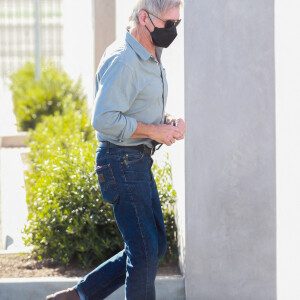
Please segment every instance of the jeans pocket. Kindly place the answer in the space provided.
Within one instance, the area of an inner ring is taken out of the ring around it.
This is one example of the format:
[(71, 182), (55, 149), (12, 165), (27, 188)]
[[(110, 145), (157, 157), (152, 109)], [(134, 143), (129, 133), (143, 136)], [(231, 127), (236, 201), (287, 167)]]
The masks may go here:
[(126, 166), (132, 164), (140, 162), (144, 157), (144, 152), (139, 152), (137, 153), (126, 153), (122, 158), (122, 160)]
[(101, 192), (102, 196), (104, 200), (111, 204), (114, 204), (119, 197), (118, 187), (110, 164), (106, 164), (108, 165), (101, 166), (97, 166), (96, 171)]

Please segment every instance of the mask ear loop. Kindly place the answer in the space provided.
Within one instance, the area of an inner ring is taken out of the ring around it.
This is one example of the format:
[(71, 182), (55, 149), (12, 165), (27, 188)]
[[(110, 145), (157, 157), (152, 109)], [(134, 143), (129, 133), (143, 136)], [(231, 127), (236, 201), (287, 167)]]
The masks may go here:
[[(156, 27), (153, 22), (148, 12), (146, 11), (150, 20), (154, 27), (155, 30)], [(150, 34), (151, 32), (146, 25), (145, 26), (149, 32)]]
[(151, 33), (147, 26), (145, 25), (146, 29), (150, 32), (148, 33)]

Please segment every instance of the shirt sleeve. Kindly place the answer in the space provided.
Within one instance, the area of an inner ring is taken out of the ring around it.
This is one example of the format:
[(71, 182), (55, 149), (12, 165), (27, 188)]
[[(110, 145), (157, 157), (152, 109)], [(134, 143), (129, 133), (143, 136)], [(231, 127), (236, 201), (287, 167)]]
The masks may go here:
[(135, 131), (137, 127), (137, 120), (126, 115), (126, 113), (133, 103), (137, 95), (137, 84), (132, 69), (124, 63), (120, 62), (113, 62), (101, 75), (101, 68), (96, 76), (95, 102), (94, 103), (92, 119), (92, 126), (98, 131), (104, 135), (113, 139), (117, 139), (119, 142), (123, 142), (123, 140), (128, 139)]

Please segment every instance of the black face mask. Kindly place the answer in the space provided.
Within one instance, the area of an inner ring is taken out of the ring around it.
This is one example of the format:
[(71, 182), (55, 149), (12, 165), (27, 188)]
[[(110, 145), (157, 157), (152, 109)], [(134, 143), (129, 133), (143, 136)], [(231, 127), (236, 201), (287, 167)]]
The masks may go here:
[(150, 20), (154, 27), (154, 31), (152, 32), (145, 26), (150, 33), (154, 45), (160, 47), (167, 48), (173, 42), (177, 35), (177, 32), (175, 24), (174, 23), (171, 27), (165, 28), (159, 28), (154, 25), (149, 15), (148, 13), (148, 15)]

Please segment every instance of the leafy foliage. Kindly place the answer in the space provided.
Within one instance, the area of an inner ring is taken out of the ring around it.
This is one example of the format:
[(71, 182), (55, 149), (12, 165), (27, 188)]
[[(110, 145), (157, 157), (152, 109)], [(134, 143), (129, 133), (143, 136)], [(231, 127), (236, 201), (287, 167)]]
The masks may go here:
[(15, 73), (10, 76), (11, 82), (10, 88), (12, 93), (12, 97), (14, 105), (14, 112), (16, 116), (18, 129), (25, 131), (29, 129), (34, 129), (38, 123), (42, 121), (43, 116), (52, 115), (56, 112), (63, 113), (63, 102), (71, 100), (75, 102), (78, 109), (81, 107), (85, 99), (81, 87), (80, 81), (74, 83), (63, 70), (57, 69), (52, 62), (44, 63), (42, 67), (41, 78), (38, 82), (35, 79), (35, 65), (31, 62), (27, 62), (24, 66)]
[(25, 244), (34, 246), (34, 253), (41, 258), (48, 257), (67, 264), (74, 258), (78, 258), (87, 267), (96, 260), (100, 260), (107, 256), (113, 251), (120, 248), (122, 242), (110, 208), (100, 197), (94, 170), (94, 157), (95, 147), (91, 141), (94, 134), (86, 115), (78, 111), (71, 110), (69, 114), (62, 116), (58, 115), (46, 117), (43, 123), (38, 124), (35, 131), (31, 131), (31, 135), (29, 145), (31, 149), (29, 156), (31, 168), (26, 175), (27, 202), (29, 207), (28, 223), (25, 228), (26, 237)]
[(177, 260), (178, 256), (178, 250), (177, 239), (178, 241), (177, 232), (177, 228), (175, 218), (175, 212), (174, 212), (176, 201), (177, 193), (173, 187), (172, 176), (172, 170), (171, 165), (169, 161), (169, 157), (168, 153), (166, 159), (161, 166), (155, 163), (153, 164), (152, 169), (154, 177), (156, 182), (159, 195), (161, 201), (162, 209), (166, 231), (167, 237), (167, 250), (165, 255), (162, 259), (162, 262), (169, 262)]
[[(102, 199), (94, 169), (94, 158), (96, 147), (93, 129), (85, 111), (81, 112), (75, 109), (75, 103), (63, 104), (69, 106), (68, 113), (63, 115), (57, 113), (53, 116), (45, 117), (43, 122), (38, 124), (35, 130), (31, 130), (29, 142), (30, 150), (29, 159), (31, 168), (26, 175), (27, 202), (29, 207), (29, 213), (28, 222), (25, 228), (26, 237), (25, 244), (34, 246), (34, 254), (41, 259), (47, 257), (66, 264), (78, 259), (85, 267), (102, 262), (124, 248), (124, 243), (116, 224), (111, 206)], [(170, 165), (167, 161), (162, 169), (154, 163), (153, 170), (161, 199), (168, 238), (168, 249), (163, 261), (173, 261), (177, 259), (177, 239), (173, 208), (175, 201), (176, 194), (172, 186)]]

